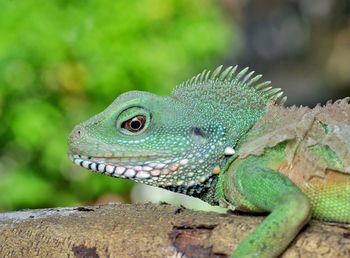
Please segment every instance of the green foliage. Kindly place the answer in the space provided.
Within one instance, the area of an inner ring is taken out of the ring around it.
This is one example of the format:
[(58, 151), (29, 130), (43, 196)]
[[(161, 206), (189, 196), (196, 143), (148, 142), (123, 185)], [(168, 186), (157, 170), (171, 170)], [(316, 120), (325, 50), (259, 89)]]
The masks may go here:
[(0, 137), (0, 210), (69, 205), (75, 205), (93, 200), (107, 192), (113, 192), (126, 197), (132, 184), (125, 180), (118, 180), (92, 174), (72, 165), (67, 157), (67, 136), (74, 125), (106, 107), (117, 95), (125, 91), (136, 89), (168, 94), (173, 86), (182, 80), (207, 67), (212, 67), (224, 55), (232, 41), (230, 29), (225, 23), (219, 8), (212, 0), (175, 0), (109, 1), (105, 0), (71, 1), (59, 0), (53, 1), (35, 0), (16, 1), (0, 0), (0, 39)]

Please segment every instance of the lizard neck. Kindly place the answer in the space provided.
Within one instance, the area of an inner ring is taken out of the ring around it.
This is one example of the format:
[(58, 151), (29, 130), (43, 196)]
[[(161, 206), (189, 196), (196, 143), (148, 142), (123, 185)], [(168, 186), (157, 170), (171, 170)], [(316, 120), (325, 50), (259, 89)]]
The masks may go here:
[(185, 194), (185, 195), (201, 199), (202, 201), (206, 202), (211, 205), (218, 205), (219, 203), (219, 199), (217, 198), (216, 189), (218, 184), (219, 178), (219, 176), (212, 176), (203, 184), (196, 185), (192, 187), (172, 186), (166, 186), (161, 188), (165, 188), (164, 189), (179, 193)]
[[(164, 185), (157, 185), (168, 190), (179, 193), (198, 198), (212, 205), (218, 205), (221, 198), (221, 190), (220, 179), (227, 169), (232, 160), (236, 159), (236, 156), (232, 156), (244, 137), (265, 114), (267, 109), (254, 110), (256, 112), (245, 112), (246, 110), (242, 107), (237, 109), (231, 114), (234, 119), (227, 119), (220, 124), (219, 119), (216, 124), (220, 129), (217, 135), (220, 135), (220, 139), (211, 141), (209, 145), (202, 147), (201, 152), (197, 152), (200, 156), (195, 155), (192, 167), (185, 173), (202, 175), (198, 183), (190, 186), (181, 184), (176, 184), (176, 182)], [(225, 148), (229, 148), (234, 152), (230, 153), (226, 153)], [(216, 146), (214, 149), (208, 148)]]

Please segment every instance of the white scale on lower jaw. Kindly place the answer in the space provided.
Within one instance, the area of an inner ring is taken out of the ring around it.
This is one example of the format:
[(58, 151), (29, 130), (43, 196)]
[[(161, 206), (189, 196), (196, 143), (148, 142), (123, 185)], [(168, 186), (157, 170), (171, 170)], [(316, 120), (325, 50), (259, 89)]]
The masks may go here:
[(89, 169), (89, 165), (93, 162), (87, 161), (83, 161), (82, 164), (83, 167)]
[(124, 176), (129, 177), (134, 177), (136, 174), (135, 170), (131, 169), (127, 169), (125, 173), (124, 172)]
[(115, 166), (110, 165), (106, 165), (105, 169), (107, 173), (111, 173), (110, 174), (114, 173), (115, 169)]
[(125, 172), (126, 168), (118, 166), (117, 166), (115, 170), (115, 174), (120, 175), (121, 175)]
[(97, 170), (101, 172), (105, 172), (105, 164), (103, 164), (99, 163), (97, 166)]
[(75, 164), (80, 166), (80, 163), (84, 160), (80, 159), (73, 159), (73, 160)]
[(145, 179), (150, 178), (150, 174), (147, 172), (143, 171), (139, 171), (136, 175), (136, 178)]
[(97, 164), (96, 163), (92, 163), (90, 166), (91, 170), (92, 170), (96, 171), (97, 169)]

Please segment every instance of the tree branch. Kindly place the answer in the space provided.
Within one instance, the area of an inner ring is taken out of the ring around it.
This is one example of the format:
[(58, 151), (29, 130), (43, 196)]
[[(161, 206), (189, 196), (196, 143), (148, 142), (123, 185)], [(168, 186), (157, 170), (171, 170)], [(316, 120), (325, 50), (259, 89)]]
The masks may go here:
[[(218, 214), (210, 212), (193, 211), (188, 209), (168, 205), (138, 204), (131, 205), (123, 204), (110, 204), (96, 207), (68, 208), (33, 210), (6, 213), (0, 214), (0, 257), (7, 257), (168, 257), (229, 257), (243, 237), (259, 223), (264, 218), (261, 216), (241, 216), (230, 213), (226, 214)], [(282, 257), (350, 257), (350, 225), (325, 223), (312, 221), (294, 241)]]

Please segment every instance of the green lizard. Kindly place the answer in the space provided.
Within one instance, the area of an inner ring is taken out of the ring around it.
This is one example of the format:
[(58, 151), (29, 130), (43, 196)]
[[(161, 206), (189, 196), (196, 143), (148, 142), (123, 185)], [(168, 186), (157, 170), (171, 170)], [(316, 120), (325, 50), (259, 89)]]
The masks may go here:
[(350, 98), (341, 100), (311, 109), (306, 107), (283, 107), (285, 99), (280, 89), (270, 87), (270, 82), (259, 82), (261, 75), (254, 76), (247, 68), (237, 73), (237, 67), (229, 67), (223, 71), (219, 66), (214, 72), (205, 71), (176, 87), (171, 96), (164, 97), (145, 92), (135, 91), (125, 93), (118, 97), (106, 110), (74, 128), (69, 140), (70, 150), (70, 157), (74, 163), (83, 167), (106, 175), (129, 179), (146, 184), (163, 188), (199, 198), (213, 205), (220, 205), (243, 211), (256, 212), (269, 212), (267, 218), (251, 233), (247, 236), (234, 252), (233, 257), (275, 257), (281, 254), (311, 217), (321, 220), (346, 223), (350, 222)]

